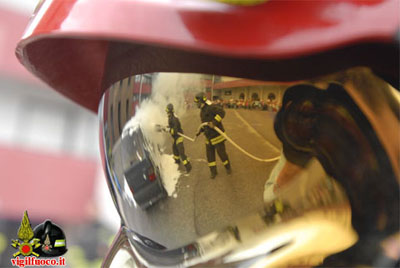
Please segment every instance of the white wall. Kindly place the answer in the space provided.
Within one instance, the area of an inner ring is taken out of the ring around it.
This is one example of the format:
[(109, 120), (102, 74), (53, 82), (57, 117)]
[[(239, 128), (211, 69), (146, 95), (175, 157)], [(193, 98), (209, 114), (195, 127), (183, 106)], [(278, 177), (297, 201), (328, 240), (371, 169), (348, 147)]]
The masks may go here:
[(19, 13), (28, 14), (26, 15), (32, 14), (36, 6), (39, 2), (39, 0), (0, 0), (0, 8), (3, 8), (19, 12)]
[(98, 158), (98, 127), (97, 116), (73, 103), (52, 90), (0, 77), (0, 88), (1, 92), (0, 105), (0, 143), (10, 146), (16, 146), (35, 150), (69, 154), (86, 157), (94, 158)]

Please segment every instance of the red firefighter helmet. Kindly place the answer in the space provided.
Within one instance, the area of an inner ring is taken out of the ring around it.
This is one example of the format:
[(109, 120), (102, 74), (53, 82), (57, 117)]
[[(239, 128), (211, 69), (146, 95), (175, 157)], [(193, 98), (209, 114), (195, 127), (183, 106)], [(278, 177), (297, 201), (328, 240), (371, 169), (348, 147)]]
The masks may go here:
[[(126, 76), (126, 72), (137, 74), (164, 71), (207, 73), (262, 79), (290, 81), (308, 78), (358, 65), (369, 66), (383, 77), (398, 83), (398, 57), (399, 21), (397, 0), (292, 1), (267, 1), (258, 5), (246, 6), (231, 5), (212, 1), (182, 0), (160, 1), (131, 1), (119, 0), (110, 2), (105, 0), (78, 1), (55, 0), (51, 1), (41, 1), (22, 40), (17, 47), (17, 56), (26, 68), (61, 93), (88, 108), (95, 111), (103, 91), (112, 83)], [(116, 63), (106, 60), (111, 53), (125, 53), (125, 62), (134, 59), (135, 65), (128, 68), (119, 62), (114, 74), (105, 76), (104, 68)]]
[[(135, 0), (46, 0), (41, 2), (16, 50), (17, 57), (26, 68), (57, 91), (90, 110), (96, 111), (101, 100), (100, 116), (103, 121), (109, 120), (106, 109), (114, 98), (115, 84), (135, 75), (164, 72), (210, 74), (255, 80), (285, 82), (306, 81), (314, 86), (293, 86), (285, 97), (278, 95), (277, 99), (285, 105), (278, 116), (282, 121), (275, 124), (280, 139), (292, 138), (283, 142), (295, 156), (302, 149), (291, 141), (298, 140), (313, 147), (316, 140), (303, 140), (313, 131), (315, 111), (324, 112), (335, 124), (344, 125), (338, 118), (349, 119), (354, 131), (340, 133), (344, 137), (372, 131), (375, 135), (356, 140), (362, 144), (380, 144), (376, 150), (361, 150), (358, 152), (374, 152), (377, 159), (386, 159), (382, 162), (368, 159), (372, 170), (375, 164), (387, 167), (390, 182), (385, 189), (395, 189), (388, 203), (398, 201), (399, 164), (398, 115), (398, 93), (392, 89), (399, 86), (399, 17), (397, 0), (282, 1), (274, 0), (265, 1)], [(123, 226), (105, 265), (109, 265), (117, 250), (125, 249), (135, 262), (150, 266), (208, 265), (233, 264), (251, 260), (250, 265), (260, 261), (266, 265), (282, 265), (321, 264), (327, 253), (321, 257), (313, 254), (322, 246), (318, 243), (308, 256), (297, 255), (283, 263), (281, 252), (289, 249), (296, 243), (296, 239), (285, 240), (290, 228), (269, 239), (262, 238), (260, 225), (247, 229), (240, 224), (226, 227), (223, 231), (209, 232), (196, 241), (164, 241), (150, 232), (163, 228), (158, 226), (134, 223), (145, 212), (127, 212), (132, 205), (118, 180), (113, 181), (117, 168), (109, 165), (117, 150), (106, 146), (116, 145), (118, 139), (102, 140), (103, 161), (110, 182), (112, 195), (122, 218)], [(323, 264), (350, 266), (363, 263), (361, 259), (373, 256), (366, 264), (380, 266), (385, 258), (374, 245), (392, 238), (399, 230), (385, 229), (389, 221), (388, 213), (367, 215), (361, 219), (375, 219), (382, 232), (361, 240), (356, 249), (334, 257)], [(385, 89), (367, 90), (350, 85), (346, 86), (330, 83), (331, 74), (360, 67), (377, 81), (385, 80), (389, 85)], [(275, 199), (260, 219), (270, 228), (287, 223), (286, 219), (301, 215), (285, 201)], [(363, 209), (363, 203), (357, 203), (357, 182), (343, 185), (351, 201), (353, 210)], [(141, 88), (150, 85), (157, 75), (146, 78), (142, 76), (135, 81)], [(326, 77), (326, 93), (320, 94), (316, 77)], [(258, 239), (246, 240), (246, 235), (250, 232), (259, 232)], [(294, 138), (297, 129), (306, 129), (308, 134)], [(111, 125), (104, 124), (100, 126), (105, 136)], [(357, 176), (358, 170), (365, 165), (356, 165), (351, 175)], [(222, 251), (219, 243), (232, 245), (228, 250)], [(297, 120), (306, 120), (307, 124), (291, 124)], [(337, 179), (334, 171), (328, 168), (327, 173)], [(386, 197), (378, 194), (371, 203)], [(379, 181), (371, 179), (366, 185), (371, 186)], [(317, 148), (314, 156), (325, 153)], [(324, 108), (335, 106), (335, 112)], [(346, 99), (341, 105), (335, 105), (342, 99)], [(222, 121), (222, 116), (216, 116), (215, 120)], [(262, 246), (264, 251), (250, 245)], [(335, 145), (326, 141), (323, 146)], [(332, 253), (337, 253), (340, 249), (332, 249)], [(159, 220), (159, 225), (169, 223)], [(306, 233), (312, 238), (312, 230)], [(339, 127), (330, 127), (331, 132)], [(365, 231), (360, 226), (359, 234)], [(225, 139), (217, 137), (219, 143)]]

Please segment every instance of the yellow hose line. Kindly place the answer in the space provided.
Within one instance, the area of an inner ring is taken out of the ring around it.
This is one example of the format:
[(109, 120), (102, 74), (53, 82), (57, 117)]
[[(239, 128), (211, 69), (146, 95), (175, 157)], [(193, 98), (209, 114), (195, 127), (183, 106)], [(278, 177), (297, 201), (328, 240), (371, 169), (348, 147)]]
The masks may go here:
[(179, 132), (178, 131), (178, 135), (189, 140), (193, 142), (196, 140), (194, 139), (189, 137)]
[[(280, 159), (280, 156), (274, 157), (275, 158), (264, 159), (257, 157), (249, 153), (237, 144), (223, 132), (217, 127), (214, 127), (214, 128), (218, 133), (224, 137), (234, 146), (243, 153), (249, 157), (257, 161), (264, 162), (272, 162), (276, 161)], [(199, 129), (204, 126), (208, 124), (206, 123), (202, 123), (199, 128)]]

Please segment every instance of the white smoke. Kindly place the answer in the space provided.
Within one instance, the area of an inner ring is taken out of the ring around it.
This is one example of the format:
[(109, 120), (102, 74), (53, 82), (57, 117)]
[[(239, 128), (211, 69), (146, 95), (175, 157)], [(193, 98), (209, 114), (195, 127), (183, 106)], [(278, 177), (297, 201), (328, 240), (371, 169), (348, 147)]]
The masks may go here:
[(151, 97), (141, 102), (140, 106), (137, 110), (135, 115), (125, 126), (125, 128), (139, 124), (146, 140), (152, 145), (149, 149), (152, 153), (154, 163), (159, 167), (164, 187), (170, 196), (176, 197), (176, 186), (181, 175), (181, 173), (174, 161), (172, 154), (164, 154), (166, 146), (171, 146), (172, 139), (169, 135), (158, 131), (157, 125), (167, 126), (168, 122), (166, 111), (167, 104), (172, 103), (174, 107), (175, 114), (179, 117), (185, 114), (188, 104), (192, 103), (194, 94), (200, 91), (204, 88), (200, 82), (201, 75), (195, 74), (161, 73), (155, 76), (152, 82), (152, 93)]
[[(191, 104), (193, 101), (194, 94), (204, 89), (204, 87), (201, 83), (201, 79), (202, 75), (198, 74), (190, 74), (168, 73), (159, 73), (153, 82), (153, 88), (152, 86), (153, 93), (150, 101), (159, 106), (165, 116), (165, 109), (168, 103), (172, 103), (174, 107), (175, 113), (178, 117), (182, 116), (186, 111), (187, 103)], [(187, 99), (185, 99), (185, 96), (191, 96)]]

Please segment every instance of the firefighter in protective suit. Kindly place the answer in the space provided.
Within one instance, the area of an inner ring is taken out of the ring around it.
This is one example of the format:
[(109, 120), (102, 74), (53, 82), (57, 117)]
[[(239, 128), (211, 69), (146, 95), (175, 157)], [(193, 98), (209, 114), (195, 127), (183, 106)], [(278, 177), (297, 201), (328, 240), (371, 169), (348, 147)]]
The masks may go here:
[(179, 119), (174, 115), (174, 108), (172, 104), (171, 103), (166, 106), (166, 111), (168, 115), (168, 121), (169, 131), (173, 139), (173, 143), (172, 147), (173, 153), (173, 157), (176, 163), (178, 164), (182, 161), (188, 173), (190, 172), (192, 168), (191, 164), (187, 158), (185, 154), (183, 142), (183, 137), (178, 134), (180, 133), (184, 134), (183, 133)]
[(200, 114), (201, 122), (203, 123), (207, 123), (207, 125), (202, 127), (196, 135), (200, 135), (203, 131), (206, 138), (206, 153), (208, 164), (211, 174), (211, 178), (214, 179), (217, 174), (216, 159), (215, 152), (216, 150), (226, 169), (227, 174), (231, 174), (231, 167), (230, 162), (228, 156), (226, 152), (225, 143), (225, 137), (218, 133), (214, 128), (215, 126), (219, 129), (224, 132), (224, 128), (222, 124), (222, 119), (225, 115), (225, 111), (220, 107), (216, 105), (212, 105), (207, 99), (203, 91), (195, 96), (195, 101), (197, 105), (201, 110)]

